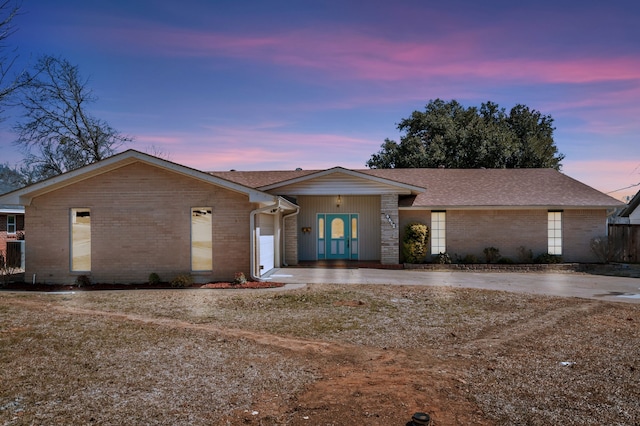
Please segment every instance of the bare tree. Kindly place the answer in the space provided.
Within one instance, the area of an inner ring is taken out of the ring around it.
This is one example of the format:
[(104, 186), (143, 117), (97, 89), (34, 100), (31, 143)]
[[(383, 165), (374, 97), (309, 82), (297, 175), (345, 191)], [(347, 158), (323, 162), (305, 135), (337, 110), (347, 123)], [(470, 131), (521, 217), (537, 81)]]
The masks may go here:
[(27, 180), (32, 182), (50, 177), (99, 161), (116, 153), (121, 146), (132, 140), (122, 135), (105, 122), (90, 115), (87, 110), (87, 105), (97, 100), (87, 85), (87, 81), (80, 77), (78, 67), (61, 58), (44, 55), (37, 63), (34, 74), (25, 75), (25, 84), (21, 91), (22, 95), (20, 104), (24, 110), (24, 121), (18, 123), (15, 127), (18, 138), (15, 143), (21, 148), (25, 157), (22, 172), (28, 176)]
[[(16, 31), (13, 25), (13, 20), (18, 13), (19, 9), (18, 5), (9, 0), (0, 3), (0, 106), (5, 105), (8, 99), (20, 86), (25, 80), (22, 75), (12, 76), (10, 73), (18, 56), (7, 45), (6, 40)], [(0, 107), (0, 114), (4, 112)]]

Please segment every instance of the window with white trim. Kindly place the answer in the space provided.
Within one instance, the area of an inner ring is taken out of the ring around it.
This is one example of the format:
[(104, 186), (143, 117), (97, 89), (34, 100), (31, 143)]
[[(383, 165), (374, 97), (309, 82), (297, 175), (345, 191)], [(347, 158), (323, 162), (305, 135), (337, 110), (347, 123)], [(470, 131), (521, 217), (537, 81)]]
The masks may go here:
[(213, 261), (212, 257), (213, 253), (212, 244), (212, 207), (199, 207), (191, 209), (191, 263), (192, 271), (211, 271), (213, 268)]
[(71, 271), (83, 272), (87, 272), (91, 271), (91, 218), (90, 209), (86, 208), (71, 208)]
[(7, 225), (6, 230), (7, 228), (7, 234), (16, 234), (16, 215), (8, 215), (7, 218)]
[(442, 211), (432, 211), (431, 214), (431, 255), (437, 255), (441, 253), (446, 253), (446, 212)]
[(552, 255), (562, 255), (562, 211), (548, 211), (548, 253)]

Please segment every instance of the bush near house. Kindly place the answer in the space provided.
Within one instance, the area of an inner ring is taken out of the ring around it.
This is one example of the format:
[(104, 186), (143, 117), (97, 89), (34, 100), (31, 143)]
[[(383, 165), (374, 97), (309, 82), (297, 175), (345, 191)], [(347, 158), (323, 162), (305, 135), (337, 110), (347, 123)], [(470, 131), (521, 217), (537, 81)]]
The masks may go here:
[(423, 263), (427, 254), (427, 250), (429, 238), (429, 229), (426, 225), (419, 223), (410, 223), (405, 227), (402, 245), (404, 258), (406, 263)]
[[(522, 246), (518, 248), (517, 261), (515, 261), (511, 258), (502, 256), (498, 248), (494, 247), (488, 247), (483, 250), (485, 264), (513, 264), (517, 263), (522, 264), (530, 264), (534, 263), (539, 264), (556, 264), (563, 263), (563, 258), (559, 255), (554, 255), (546, 253), (541, 253), (534, 258), (531, 250)], [(455, 263), (462, 264), (474, 264), (483, 263), (475, 254), (466, 254), (463, 257), (455, 253)], [(438, 257), (434, 257), (434, 261), (440, 263)]]
[(524, 246), (519, 246), (517, 250), (519, 263), (533, 263), (533, 253), (531, 249), (528, 249)]
[(161, 283), (161, 279), (159, 275), (157, 273), (153, 272), (149, 274), (148, 282), (151, 284), (157, 285), (157, 284)]
[(89, 276), (84, 274), (76, 277), (75, 284), (79, 288), (91, 286), (91, 280)]
[(183, 274), (175, 277), (171, 282), (171, 286), (175, 288), (185, 288), (191, 286), (193, 283), (193, 278), (191, 275), (187, 274)]
[(483, 251), (483, 252), (485, 256), (486, 263), (496, 263), (501, 257), (501, 255), (499, 249), (495, 247), (486, 247)]
[(563, 259), (561, 255), (554, 255), (547, 253), (543, 253), (539, 255), (534, 259), (534, 263), (543, 264), (554, 264), (563, 263)]

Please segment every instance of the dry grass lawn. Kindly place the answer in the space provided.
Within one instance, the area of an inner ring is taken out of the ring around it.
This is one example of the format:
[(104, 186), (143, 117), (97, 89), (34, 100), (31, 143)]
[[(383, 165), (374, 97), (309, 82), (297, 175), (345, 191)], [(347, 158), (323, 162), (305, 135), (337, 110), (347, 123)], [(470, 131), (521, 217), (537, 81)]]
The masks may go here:
[(0, 292), (0, 425), (90, 424), (221, 425), (404, 425), (417, 410), (431, 413), (434, 425), (640, 425), (640, 305), (442, 287), (314, 285), (298, 290), (180, 290), (77, 292), (73, 294), (44, 294)]

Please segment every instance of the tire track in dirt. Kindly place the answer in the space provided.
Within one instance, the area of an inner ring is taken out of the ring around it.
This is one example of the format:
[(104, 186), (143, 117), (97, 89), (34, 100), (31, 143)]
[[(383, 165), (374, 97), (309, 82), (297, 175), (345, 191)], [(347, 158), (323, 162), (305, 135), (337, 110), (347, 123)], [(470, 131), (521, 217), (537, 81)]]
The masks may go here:
[(461, 348), (486, 351), (497, 350), (498, 347), (507, 345), (511, 343), (523, 340), (530, 336), (539, 334), (546, 329), (555, 327), (560, 323), (574, 317), (584, 315), (592, 312), (601, 309), (603, 303), (596, 301), (586, 301), (582, 303), (563, 307), (547, 312), (543, 315), (532, 318), (526, 321), (521, 321), (508, 326), (502, 325), (484, 330), (481, 336), (463, 344)]
[(131, 321), (154, 326), (210, 333), (230, 339), (246, 339), (267, 347), (274, 348), (300, 356), (321, 367), (320, 378), (295, 398), (295, 406), (275, 407), (266, 404), (261, 407), (261, 413), (287, 419), (287, 425), (309, 424), (305, 417), (313, 419), (316, 424), (358, 424), (364, 421), (371, 425), (405, 424), (413, 412), (424, 411), (431, 413), (433, 425), (491, 425), (467, 395), (468, 389), (460, 374), (451, 373), (450, 365), (445, 369), (443, 362), (427, 349), (418, 354), (395, 349), (383, 349), (310, 339), (298, 338), (224, 327), (213, 324), (200, 324), (179, 320), (84, 308), (34, 300), (16, 299), (11, 301), (31, 309), (48, 309), (67, 314), (108, 318), (115, 321)]

